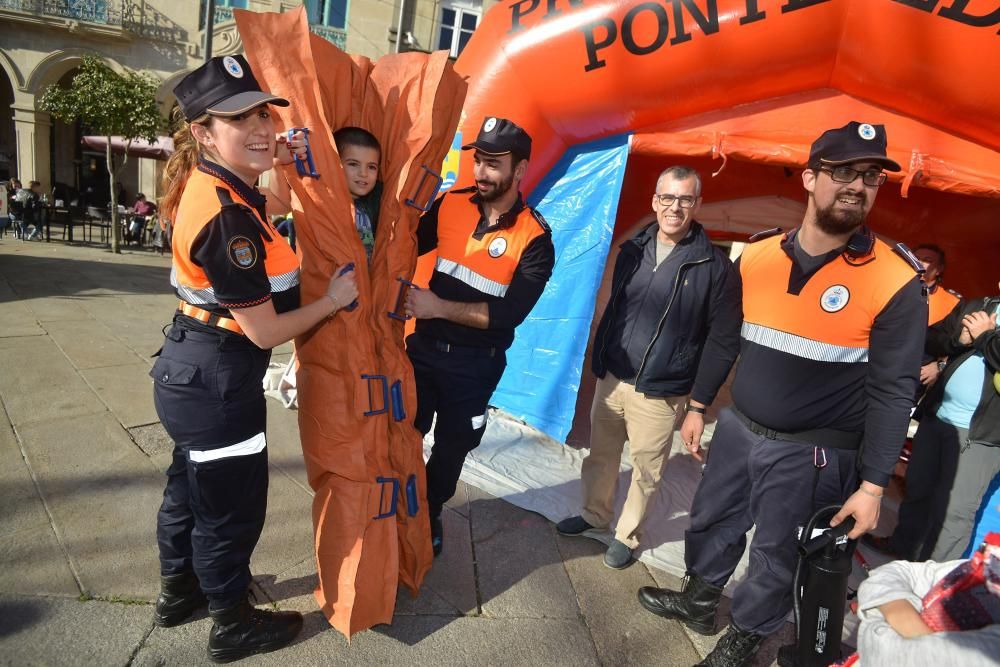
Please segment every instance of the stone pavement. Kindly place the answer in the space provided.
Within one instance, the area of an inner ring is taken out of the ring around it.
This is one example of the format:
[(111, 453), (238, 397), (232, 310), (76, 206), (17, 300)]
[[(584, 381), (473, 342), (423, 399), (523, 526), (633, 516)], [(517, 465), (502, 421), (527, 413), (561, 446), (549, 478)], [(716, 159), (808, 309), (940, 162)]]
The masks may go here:
[[(206, 663), (205, 646), (210, 621), (202, 611), (192, 622), (174, 629), (155, 628), (151, 616), (159, 576), (154, 525), (172, 445), (154, 413), (148, 370), (177, 302), (169, 288), (169, 259), (137, 250), (116, 256), (98, 247), (16, 241), (7, 235), (0, 246), (0, 665), (189, 665)], [(634, 598), (640, 585), (679, 586), (678, 579), (640, 563), (618, 573), (602, 566), (603, 545), (590, 540), (560, 538), (549, 521), (463, 484), (445, 514), (446, 544), (417, 599), (401, 591), (393, 623), (357, 634), (350, 644), (318, 613), (312, 594), (315, 582), (310, 515), (311, 498), (298, 443), (296, 413), (268, 400), (271, 477), (267, 523), (252, 561), (259, 604), (303, 611), (306, 627), (293, 645), (279, 652), (246, 660), (250, 664), (284, 665), (354, 664), (421, 665), (693, 665), (715, 642), (643, 611)], [(769, 641), (756, 664), (770, 664), (780, 640)], [(275, 360), (288, 359), (289, 346), (276, 349)]]

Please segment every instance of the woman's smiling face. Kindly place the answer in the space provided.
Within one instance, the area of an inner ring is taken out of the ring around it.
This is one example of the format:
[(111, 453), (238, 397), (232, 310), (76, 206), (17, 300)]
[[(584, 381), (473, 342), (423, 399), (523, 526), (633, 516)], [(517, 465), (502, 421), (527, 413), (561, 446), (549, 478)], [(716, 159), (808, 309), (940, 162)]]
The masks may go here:
[(275, 136), (274, 123), (267, 105), (263, 104), (238, 116), (230, 117), (214, 116), (209, 124), (203, 125), (192, 125), (192, 132), (212, 159), (236, 175), (249, 185), (253, 185), (262, 173), (272, 168), (275, 151)]

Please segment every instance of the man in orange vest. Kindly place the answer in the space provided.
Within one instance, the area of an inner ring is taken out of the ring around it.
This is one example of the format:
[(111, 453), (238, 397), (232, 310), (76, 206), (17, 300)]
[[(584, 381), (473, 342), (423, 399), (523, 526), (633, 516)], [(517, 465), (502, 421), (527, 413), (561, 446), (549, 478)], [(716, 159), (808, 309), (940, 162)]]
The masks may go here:
[(407, 339), (407, 350), (414, 368), (417, 396), (416, 428), (426, 435), (437, 413), (432, 453), (427, 463), (427, 491), (434, 553), (438, 555), (443, 547), (442, 507), (454, 494), (466, 455), (480, 444), (486, 428), (488, 403), (506, 366), (505, 350), (513, 343), (515, 328), (525, 319), (541, 295), (554, 267), (554, 249), (549, 228), (540, 214), (525, 204), (518, 187), (526, 171), (531, 149), (531, 137), (511, 120), (486, 117), (476, 141), (462, 148), (474, 151), (475, 186), (452, 191), (439, 198), (421, 219), (418, 230), (418, 253), (423, 254), (437, 248), (437, 259), (428, 289), (410, 289), (406, 301), (406, 312), (417, 319), (415, 333)]
[[(923, 279), (928, 291), (928, 328), (940, 322), (959, 305), (962, 299), (961, 295), (939, 284), (945, 268), (945, 252), (936, 244), (921, 244), (914, 249), (914, 254), (924, 267)], [(944, 360), (939, 360), (930, 355), (925, 355), (924, 364), (921, 368), (920, 379), (922, 387), (927, 387), (935, 382), (944, 366)]]
[(883, 126), (854, 122), (822, 134), (814, 143), (802, 179), (809, 198), (801, 227), (786, 234), (773, 233), (749, 245), (740, 258), (744, 318), (740, 358), (732, 388), (733, 406), (721, 411), (702, 480), (694, 498), (685, 549), (687, 573), (683, 592), (645, 586), (639, 592), (640, 603), (652, 613), (681, 620), (696, 632), (714, 634), (716, 610), (722, 591), (743, 555), (748, 529), (756, 527), (746, 579), (735, 589), (729, 630), (702, 665), (747, 665), (765, 637), (781, 629), (792, 606), (797, 531), (819, 507), (843, 505), (830, 524), (855, 519), (849, 537), (856, 539), (876, 526), (882, 497), (904, 440), (917, 383), (926, 328), (927, 310), (918, 260), (902, 245), (892, 249), (863, 225), (888, 172), (901, 170), (886, 154), (886, 135)]

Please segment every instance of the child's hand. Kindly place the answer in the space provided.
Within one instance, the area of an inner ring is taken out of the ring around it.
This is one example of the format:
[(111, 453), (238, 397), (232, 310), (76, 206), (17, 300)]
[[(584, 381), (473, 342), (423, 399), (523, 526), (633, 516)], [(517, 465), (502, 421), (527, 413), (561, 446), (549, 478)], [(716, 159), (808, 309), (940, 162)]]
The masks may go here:
[(302, 131), (294, 133), (292, 140), (288, 141), (288, 132), (281, 132), (276, 134), (275, 163), (281, 165), (286, 165), (292, 163), (295, 155), (304, 160), (307, 153), (305, 136)]

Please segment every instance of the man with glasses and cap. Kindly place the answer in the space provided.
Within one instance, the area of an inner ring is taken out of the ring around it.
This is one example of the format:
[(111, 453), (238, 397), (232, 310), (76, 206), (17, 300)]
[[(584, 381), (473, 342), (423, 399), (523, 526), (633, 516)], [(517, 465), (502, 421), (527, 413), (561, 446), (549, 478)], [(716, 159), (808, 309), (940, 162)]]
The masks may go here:
[(480, 444), (486, 428), (488, 403), (506, 366), (505, 353), (514, 340), (514, 329), (525, 319), (541, 295), (554, 267), (554, 249), (549, 228), (540, 214), (526, 205), (519, 190), (530, 156), (531, 138), (523, 129), (508, 119), (486, 117), (476, 141), (461, 148), (473, 151), (475, 185), (449, 192), (439, 198), (421, 219), (418, 230), (418, 250), (421, 255), (437, 249), (436, 265), (427, 289), (410, 289), (406, 299), (406, 312), (417, 319), (415, 331), (407, 340), (407, 350), (414, 368), (417, 396), (416, 428), (426, 435), (436, 415), (432, 453), (427, 463), (427, 491), (434, 553), (438, 555), (443, 547), (442, 507), (454, 495), (466, 455)]
[(725, 252), (712, 245), (703, 227), (694, 220), (702, 200), (700, 174), (686, 166), (673, 166), (661, 172), (651, 202), (656, 219), (623, 244), (615, 264), (610, 299), (599, 325), (593, 347), (592, 368), (598, 379), (591, 414), (590, 452), (582, 466), (582, 514), (562, 520), (556, 527), (561, 535), (597, 537), (610, 525), (622, 451), (627, 439), (632, 472), (627, 497), (603, 562), (616, 570), (629, 566), (641, 538), (642, 521), (648, 513), (670, 453), (672, 436), (678, 416), (685, 415), (680, 438), (698, 459), (705, 415), (738, 353), (741, 316), (739, 277)]
[(679, 619), (698, 633), (714, 634), (718, 602), (746, 547), (746, 533), (755, 526), (747, 575), (734, 592), (730, 628), (701, 665), (747, 665), (765, 637), (781, 629), (792, 606), (797, 531), (819, 507), (842, 505), (831, 526), (853, 517), (853, 540), (876, 527), (883, 494), (904, 440), (918, 379), (928, 314), (919, 261), (904, 246), (890, 247), (864, 225), (887, 171), (901, 171), (898, 164), (887, 157), (884, 126), (853, 122), (824, 133), (813, 143), (802, 179), (809, 200), (801, 227), (782, 235), (779, 229), (748, 245), (738, 262), (743, 284), (743, 321), (741, 350), (732, 391), (733, 405), (720, 413), (704, 474), (694, 499), (685, 543), (686, 577), (682, 592), (646, 586), (638, 591), (641, 605), (659, 616)]

